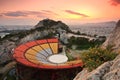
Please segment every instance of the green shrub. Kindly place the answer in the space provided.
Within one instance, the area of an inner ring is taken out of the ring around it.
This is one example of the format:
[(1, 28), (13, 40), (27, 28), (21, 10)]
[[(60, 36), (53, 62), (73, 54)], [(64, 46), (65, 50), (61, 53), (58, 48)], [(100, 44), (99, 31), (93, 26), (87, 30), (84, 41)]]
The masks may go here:
[(77, 46), (76, 49), (78, 50), (82, 50), (86, 49), (86, 50), (90, 48), (91, 47), (93, 47), (101, 45), (104, 41), (105, 40), (99, 41), (101, 40), (91, 40), (90, 42), (88, 38), (80, 37), (75, 37), (73, 36), (68, 39), (68, 43), (67, 47), (70, 48), (72, 48), (72, 45), (76, 45)]
[(68, 56), (68, 61), (72, 61), (76, 59), (71, 55), (69, 54), (71, 53), (66, 53), (67, 58)]
[(112, 50), (108, 49), (104, 49), (97, 47), (93, 48), (91, 48), (86, 52), (82, 53), (82, 56), (81, 57), (86, 68), (87, 67), (89, 70), (90, 71), (96, 68), (102, 64), (103, 63), (107, 61), (113, 60), (117, 55), (118, 54), (110, 51)]

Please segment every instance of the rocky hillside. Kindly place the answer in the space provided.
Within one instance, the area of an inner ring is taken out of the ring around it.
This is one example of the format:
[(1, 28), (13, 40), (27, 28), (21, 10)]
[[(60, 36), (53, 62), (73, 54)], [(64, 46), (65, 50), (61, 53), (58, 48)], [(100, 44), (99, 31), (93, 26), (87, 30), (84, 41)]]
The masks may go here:
[(65, 24), (64, 23), (60, 21), (56, 21), (48, 19), (45, 19), (41, 21), (34, 27), (37, 28), (43, 27), (48, 29), (52, 28), (56, 29), (60, 28), (68, 32), (71, 32), (70, 28)]
[[(74, 79), (75, 80), (120, 80), (120, 55), (118, 55), (113, 61), (109, 61), (104, 63), (96, 69), (90, 72), (86, 69), (84, 69), (79, 73), (78, 74)], [(112, 46), (113, 51), (118, 52), (119, 54), (120, 50), (120, 19), (117, 23), (115, 28), (111, 34), (102, 46), (103, 48), (107, 48), (107, 46)]]
[(106, 62), (100, 66), (96, 69), (91, 72), (87, 72), (89, 71), (86, 69), (84, 69), (79, 73), (77, 75), (74, 79), (75, 80), (120, 80), (120, 55), (119, 55), (112, 61), (110, 61)]
[(116, 52), (120, 52), (120, 19), (117, 23), (115, 28), (111, 34), (107, 39), (103, 45), (101, 46), (104, 48), (108, 47), (106, 46), (111, 46), (114, 51)]
[(48, 19), (43, 19), (45, 20), (40, 21), (34, 28), (30, 30), (24, 31), (19, 32), (10, 34), (1, 39), (0, 40), (0, 52), (1, 50), (0, 55), (0, 64), (4, 65), (5, 64), (11, 60), (12, 58), (12, 51), (11, 53), (12, 49), (13, 49), (17, 46), (26, 42), (35, 40), (39, 39), (48, 38), (55, 37), (57, 33), (58, 34), (61, 34), (60, 40), (64, 43), (66, 43), (66, 39), (65, 39), (66, 37), (60, 33), (62, 33), (62, 31), (68, 32), (72, 32), (71, 31), (68, 26), (60, 21), (56, 21)]

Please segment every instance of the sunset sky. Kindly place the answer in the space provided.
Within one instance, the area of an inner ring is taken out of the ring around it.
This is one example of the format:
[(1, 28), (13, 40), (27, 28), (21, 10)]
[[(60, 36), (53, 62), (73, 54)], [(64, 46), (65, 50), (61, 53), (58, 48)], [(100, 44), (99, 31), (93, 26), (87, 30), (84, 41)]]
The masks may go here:
[(20, 25), (34, 25), (38, 23), (38, 21), (43, 20), (41, 19), (49, 18), (55, 20), (60, 20), (68, 24), (80, 24), (85, 23), (96, 22), (113, 21), (113, 20), (116, 21), (119, 19), (120, 19), (120, 0), (0, 0), (0, 24), (9, 25), (15, 24)]

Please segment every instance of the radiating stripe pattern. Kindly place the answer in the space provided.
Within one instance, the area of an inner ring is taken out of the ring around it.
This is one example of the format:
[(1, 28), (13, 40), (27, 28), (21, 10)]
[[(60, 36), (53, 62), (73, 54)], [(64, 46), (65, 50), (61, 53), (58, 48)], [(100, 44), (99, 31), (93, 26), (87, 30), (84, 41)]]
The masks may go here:
[[(37, 40), (29, 42), (28, 42), (19, 46), (16, 48), (15, 48), (13, 57), (15, 58), (17, 62), (22, 63), (24, 65), (34, 67), (40, 68), (51, 69), (68, 68), (75, 67), (79, 66), (78, 63), (81, 64), (81, 61), (76, 63), (77, 62), (67, 62), (62, 64), (58, 64), (52, 63), (48, 60), (48, 57), (52, 55), (58, 54), (58, 39), (54, 38), (50, 39)], [(75, 66), (73, 66), (74, 65), (75, 63)], [(72, 66), (71, 65), (72, 63)]]
[[(40, 44), (37, 42), (36, 41), (37, 45), (31, 47), (27, 50), (26, 50), (25, 54), (25, 58), (29, 61), (35, 63), (39, 64), (37, 63), (53, 64), (51, 63), (46, 59), (50, 56), (50, 55), (58, 53), (58, 40), (54, 40), (54, 38), (51, 42), (47, 42), (50, 40), (45, 39), (47, 40), (43, 40), (45, 41), (40, 43)], [(29, 45), (28, 43), (27, 45)]]

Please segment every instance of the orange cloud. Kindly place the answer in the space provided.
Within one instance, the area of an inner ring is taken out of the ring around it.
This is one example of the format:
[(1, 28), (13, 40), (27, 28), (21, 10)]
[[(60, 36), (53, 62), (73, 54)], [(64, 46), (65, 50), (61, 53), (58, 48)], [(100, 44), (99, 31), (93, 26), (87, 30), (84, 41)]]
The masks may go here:
[(115, 6), (120, 5), (120, 0), (110, 0), (111, 5)]
[(0, 14), (0, 17), (2, 17), (4, 16)]
[(75, 12), (71, 10), (66, 10), (64, 11), (70, 14), (76, 15), (84, 17), (90, 17), (88, 15), (77, 12)]

